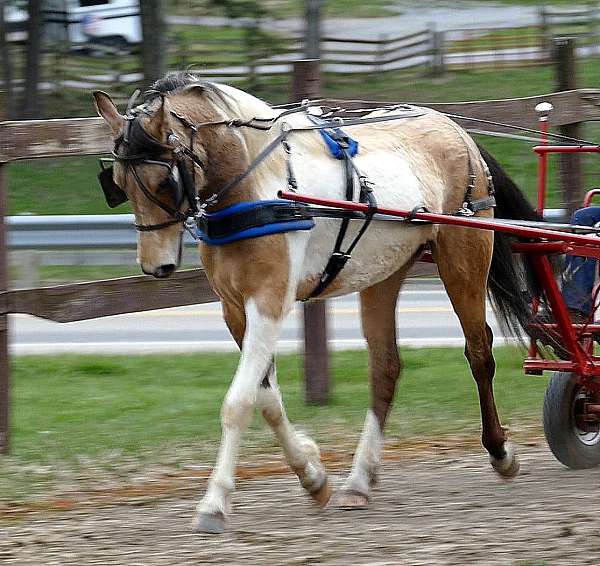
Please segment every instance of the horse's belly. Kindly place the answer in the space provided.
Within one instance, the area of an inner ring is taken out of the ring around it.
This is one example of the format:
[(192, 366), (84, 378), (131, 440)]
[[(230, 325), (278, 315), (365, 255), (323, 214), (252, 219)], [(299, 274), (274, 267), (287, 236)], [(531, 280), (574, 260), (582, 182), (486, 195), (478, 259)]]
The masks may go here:
[[(422, 245), (432, 237), (434, 228), (430, 226), (409, 226), (389, 221), (373, 221), (353, 252), (352, 257), (327, 291), (328, 296), (340, 295), (360, 290), (385, 279), (402, 267), (412, 258)], [(444, 184), (435, 172), (422, 166), (417, 167), (399, 146), (395, 151), (370, 152), (356, 158), (356, 165), (370, 180), (378, 206), (408, 210), (424, 205), (431, 210), (440, 210)], [(299, 260), (301, 266), (295, 274), (299, 283), (299, 296), (315, 287), (332, 252), (339, 232), (341, 220), (317, 219), (315, 228), (311, 232), (307, 242), (300, 243), (295, 252), (292, 244), (292, 255), (299, 254), (292, 264)], [(316, 196), (335, 199), (343, 199), (345, 181), (340, 164), (328, 162), (327, 166), (303, 170), (300, 175), (302, 191)], [(364, 222), (353, 220), (344, 239), (343, 252), (350, 244)]]
[[(423, 244), (431, 238), (433, 228), (429, 226), (418, 227), (404, 226), (399, 223), (374, 221), (369, 227), (352, 253), (351, 258), (326, 292), (326, 296), (337, 296), (359, 291), (385, 279), (407, 264), (415, 255)], [(332, 251), (339, 229), (339, 222), (325, 220), (318, 223), (313, 232), (306, 248), (305, 260), (299, 273), (300, 288), (304, 290), (314, 288)], [(345, 238), (342, 251), (346, 251), (359, 229), (363, 221), (352, 221)]]

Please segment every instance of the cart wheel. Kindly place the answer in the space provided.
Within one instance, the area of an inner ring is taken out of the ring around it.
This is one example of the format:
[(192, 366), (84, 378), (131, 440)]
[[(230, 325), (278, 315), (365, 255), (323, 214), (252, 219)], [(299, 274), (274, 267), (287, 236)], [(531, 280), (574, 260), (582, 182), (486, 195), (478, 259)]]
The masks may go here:
[(589, 392), (579, 384), (571, 373), (557, 372), (552, 375), (546, 391), (543, 412), (544, 429), (547, 442), (555, 457), (564, 465), (573, 469), (580, 469), (596, 467), (600, 464), (600, 424), (587, 422), (583, 420), (586, 401), (592, 401)]

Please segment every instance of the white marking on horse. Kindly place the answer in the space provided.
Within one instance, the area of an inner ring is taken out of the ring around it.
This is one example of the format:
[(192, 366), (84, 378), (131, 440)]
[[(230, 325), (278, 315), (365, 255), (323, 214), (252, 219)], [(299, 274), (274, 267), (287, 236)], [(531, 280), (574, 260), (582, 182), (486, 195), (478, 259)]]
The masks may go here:
[(366, 416), (362, 434), (354, 456), (352, 469), (350, 474), (344, 483), (343, 488), (345, 490), (361, 493), (367, 497), (369, 496), (371, 485), (376, 482), (383, 444), (383, 438), (378, 421), (372, 410), (369, 410)]

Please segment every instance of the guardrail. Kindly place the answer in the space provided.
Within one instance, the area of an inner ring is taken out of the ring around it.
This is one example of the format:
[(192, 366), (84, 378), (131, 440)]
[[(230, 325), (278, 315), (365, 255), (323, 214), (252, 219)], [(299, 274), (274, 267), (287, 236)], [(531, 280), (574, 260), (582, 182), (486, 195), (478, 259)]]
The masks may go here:
[[(7, 218), (8, 238), (8, 250), (61, 250), (134, 249), (136, 244), (136, 233), (134, 227), (134, 218), (132, 214), (120, 214), (118, 215), (88, 215), (48, 216), (12, 216)], [(544, 214), (546, 219), (556, 222), (566, 220), (568, 212), (564, 209), (547, 209)], [(195, 248), (196, 243), (189, 233), (184, 232), (184, 245)]]
[[(19, 216), (7, 217), (9, 262), (15, 269), (11, 288), (17, 289), (38, 287), (44, 280), (41, 268), (47, 266), (75, 266), (79, 267), (104, 266), (134, 266), (136, 261), (136, 233), (134, 227), (134, 217), (130, 214), (113, 215)], [(196, 248), (196, 242), (187, 231), (184, 235), (184, 251), (182, 265), (198, 265), (199, 257)], [(546, 209), (545, 214), (546, 219), (555, 222), (561, 222), (567, 220), (567, 211), (563, 209)], [(64, 279), (69, 280), (67, 269)]]

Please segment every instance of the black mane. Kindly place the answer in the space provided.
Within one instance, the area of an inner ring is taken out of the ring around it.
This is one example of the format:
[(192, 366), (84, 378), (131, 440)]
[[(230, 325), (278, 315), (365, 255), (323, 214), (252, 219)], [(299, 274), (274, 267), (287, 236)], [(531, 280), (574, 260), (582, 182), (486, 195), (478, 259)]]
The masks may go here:
[(187, 71), (176, 71), (167, 73), (163, 78), (157, 80), (145, 93), (147, 103), (151, 102), (159, 97), (175, 93), (189, 86), (196, 85), (201, 87), (214, 103), (224, 105), (226, 110), (231, 111), (235, 111), (230, 103), (229, 96), (212, 82), (202, 80), (197, 76)]
[(146, 92), (149, 100), (151, 100), (162, 95), (166, 95), (183, 89), (188, 86), (198, 84), (206, 87), (208, 83), (203, 82), (196, 76), (186, 71), (179, 71), (177, 72), (170, 72), (160, 79), (154, 82)]

